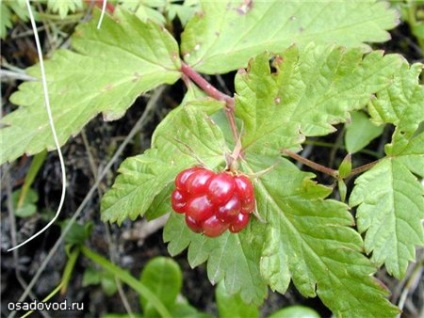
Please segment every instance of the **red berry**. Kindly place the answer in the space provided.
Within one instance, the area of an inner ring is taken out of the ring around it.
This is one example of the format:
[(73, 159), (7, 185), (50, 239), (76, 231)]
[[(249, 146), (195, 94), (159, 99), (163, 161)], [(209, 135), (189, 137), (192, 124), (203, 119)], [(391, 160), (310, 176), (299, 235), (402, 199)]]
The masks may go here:
[(187, 195), (183, 192), (179, 190), (175, 189), (172, 194), (171, 201), (172, 207), (175, 212), (180, 213), (184, 213), (186, 212), (185, 209), (187, 201)]
[(222, 222), (214, 215), (202, 223), (202, 227), (203, 231), (203, 234), (209, 237), (215, 237), (219, 236), (225, 232), (228, 228), (228, 224)]
[(223, 172), (212, 177), (210, 182), (208, 186), (207, 193), (209, 198), (214, 205), (222, 205), (228, 202), (233, 195), (235, 188), (235, 183), (233, 177), (227, 173)]
[(189, 176), (186, 181), (186, 191), (191, 194), (193, 195), (197, 195), (205, 193), (207, 190), (207, 188), (211, 179), (215, 174), (215, 173), (209, 170), (203, 169), (201, 169), (196, 171)]
[(253, 186), (249, 178), (243, 175), (239, 175), (234, 178), (236, 186), (236, 191), (240, 197), (242, 208), (243, 213), (252, 213), (255, 207), (255, 203), (254, 190)]
[(185, 210), (186, 214), (192, 218), (197, 222), (202, 222), (212, 216), (214, 212), (214, 206), (211, 204), (206, 195), (201, 196), (192, 198), (188, 201)]
[(249, 221), (250, 217), (250, 214), (247, 214), (239, 213), (236, 219), (229, 227), (230, 232), (235, 233), (239, 232), (244, 229), (247, 225)]
[(185, 221), (188, 227), (193, 231), (197, 233), (201, 233), (203, 230), (201, 224), (201, 222), (196, 221), (196, 220), (187, 214), (185, 216)]
[(249, 222), (250, 214), (255, 210), (255, 205), (254, 188), (249, 178), (244, 175), (239, 175), (235, 176), (228, 172), (214, 173), (213, 171), (200, 167), (192, 167), (181, 172), (176, 176), (175, 181), (176, 189), (172, 192), (171, 205), (175, 212), (185, 214), (185, 220), (188, 227), (194, 232), (203, 234), (210, 237), (216, 237), (220, 235), (228, 229), (234, 233), (239, 232), (245, 228)]
[(184, 170), (177, 175), (175, 179), (175, 184), (177, 188), (178, 189), (186, 192), (186, 184), (188, 177), (190, 177), (193, 173), (202, 169), (204, 169), (200, 167), (194, 167)]
[(219, 220), (226, 223), (231, 223), (235, 220), (237, 216), (241, 211), (241, 204), (239, 199), (237, 195), (234, 195), (226, 204), (219, 207), (218, 208), (216, 212), (216, 215)]

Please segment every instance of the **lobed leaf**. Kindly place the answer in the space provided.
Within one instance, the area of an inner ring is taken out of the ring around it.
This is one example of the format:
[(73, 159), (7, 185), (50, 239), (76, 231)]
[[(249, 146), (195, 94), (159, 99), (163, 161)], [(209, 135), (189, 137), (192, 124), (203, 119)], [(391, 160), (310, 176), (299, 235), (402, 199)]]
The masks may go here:
[(404, 277), (409, 261), (415, 260), (415, 245), (424, 246), (424, 233), (422, 223), (424, 216), (424, 189), (422, 185), (414, 174), (424, 178), (424, 134), (421, 128), (424, 118), (424, 87), (419, 85), (418, 78), (422, 68), (422, 64), (415, 64), (410, 67), (405, 62), (400, 70), (394, 77), (390, 86), (378, 93), (376, 97), (369, 106), (370, 113), (375, 121), (379, 123), (390, 123), (397, 125), (390, 144), (386, 145), (387, 157), (357, 179), (350, 200), (350, 206), (358, 206), (357, 211), (358, 228), (361, 233), (365, 233), (365, 246), (367, 254), (372, 252), (371, 259), (378, 265), (385, 264), (388, 272), (399, 278)]
[(366, 232), (365, 241), (365, 248), (367, 253), (372, 253), (371, 259), (380, 266), (385, 263), (388, 272), (398, 278), (402, 278), (406, 273), (408, 262), (415, 260), (415, 245), (424, 245), (424, 234), (421, 221), (424, 217), (424, 189), (417, 179), (402, 162), (395, 158), (386, 158), (370, 170), (362, 175), (356, 180), (354, 189), (350, 198), (350, 205), (354, 206), (359, 205), (357, 209), (358, 230), (362, 233)]
[[(260, 303), (266, 295), (266, 284), (281, 293), (286, 291), (291, 280), (299, 291), (307, 297), (319, 296), (328, 307), (338, 316), (366, 317), (374, 315), (393, 316), (398, 312), (385, 298), (387, 291), (371, 275), (377, 270), (363, 254), (363, 242), (360, 235), (351, 227), (354, 222), (346, 204), (324, 198), (331, 193), (331, 189), (317, 184), (311, 180), (313, 174), (300, 171), (292, 164), (284, 159), (272, 172), (255, 181), (255, 195), (260, 216), (264, 221), (253, 219), (247, 228), (238, 234), (225, 233), (220, 237), (211, 239), (192, 232), (186, 227), (183, 216), (172, 213), (164, 231), (164, 239), (169, 242), (168, 249), (172, 256), (188, 248), (188, 258), (191, 266), (196, 266), (207, 261), (208, 276), (212, 283), (222, 280), (229, 294), (240, 293), (243, 300), (249, 303)], [(272, 157), (265, 157), (250, 153), (242, 168), (246, 172), (260, 171), (274, 164)]]
[(302, 49), (294, 46), (274, 57), (273, 67), (275, 71), (271, 72), (269, 61), (270, 55), (262, 54), (251, 61), (246, 72), (239, 72), (236, 78), (236, 114), (243, 122), (245, 130), (242, 141), (244, 147), (259, 153), (278, 153), (281, 148), (289, 148), (298, 146), (306, 136), (315, 136), (329, 134), (335, 130), (333, 125), (347, 120), (350, 112), (364, 107), (374, 94), (388, 86), (394, 73), (401, 66), (402, 58), (396, 55), (384, 55), (378, 50), (364, 56), (360, 49), (348, 49), (339, 47), (317, 46), (311, 44)]
[(336, 1), (328, 0), (312, 2), (304, 1), (283, 1), (277, 0), (261, 1), (222, 0), (218, 1), (201, 1), (201, 10), (187, 25), (182, 35), (182, 53), (185, 61), (200, 72), (211, 74), (228, 72), (246, 66), (250, 58), (265, 51), (278, 52), (295, 43), (300, 47), (312, 42), (323, 44), (337, 44), (350, 47), (359, 47), (368, 48), (366, 42), (383, 42), (391, 38), (386, 31), (396, 26), (397, 22), (397, 14), (384, 2), (372, 0), (366, 1)]
[(82, 9), (83, 5), (83, 1), (81, 0), (55, 1), (57, 0), (48, 0), (47, 2), (47, 6), (50, 11), (54, 13), (58, 13), (61, 19), (64, 19), (70, 12), (74, 12), (79, 9)]
[[(369, 260), (362, 254), (363, 244), (361, 237), (351, 226), (354, 222), (347, 206), (341, 202), (325, 199), (332, 190), (312, 181), (313, 174), (300, 171), (292, 164), (284, 159), (272, 172), (263, 176), (256, 183), (258, 211), (265, 220), (266, 226), (263, 234), (265, 241), (260, 266), (261, 274), (271, 287), (281, 293), (285, 293), (291, 278), (296, 287), (304, 296), (311, 297), (318, 295), (324, 303), (338, 316), (356, 317), (387, 316), (395, 315), (397, 311), (385, 298), (387, 291), (371, 276), (376, 270)], [(254, 171), (261, 170), (273, 163), (270, 158), (257, 157), (247, 161)]]
[[(169, 184), (173, 181), (178, 172), (193, 165), (199, 164), (195, 156), (199, 156), (209, 168), (213, 169), (219, 164), (223, 162), (224, 157), (222, 152), (225, 142), (221, 132), (203, 111), (198, 110), (197, 106), (186, 105), (176, 109), (167, 116), (157, 128), (154, 135), (152, 148), (140, 155), (126, 159), (119, 168), (120, 173), (111, 189), (103, 196), (101, 204), (102, 220), (112, 222), (122, 223), (127, 218), (134, 219), (150, 210), (151, 214), (155, 215), (156, 211), (151, 210), (152, 204), (157, 205), (170, 190)], [(215, 109), (218, 101), (209, 106)], [(190, 139), (190, 145), (183, 143)], [(164, 214), (163, 209), (158, 214)], [(191, 151), (192, 146), (196, 153)], [(206, 104), (211, 103), (207, 100)]]
[(165, 242), (169, 242), (168, 249), (171, 255), (175, 255), (181, 252), (188, 247), (188, 261), (193, 268), (207, 261), (207, 275), (212, 284), (222, 281), (226, 289), (230, 295), (240, 293), (241, 298), (246, 302), (258, 305), (262, 303), (267, 294), (266, 283), (261, 277), (258, 265), (260, 261), (261, 251), (263, 242), (262, 233), (256, 233), (246, 230), (239, 234), (230, 234), (228, 231), (217, 238), (209, 238), (193, 232), (188, 229), (184, 220), (184, 216), (172, 212), (164, 230), (164, 238)]
[(410, 66), (408, 63), (404, 62), (398, 72), (395, 72), (390, 86), (385, 89), (378, 92), (377, 97), (373, 99), (368, 108), (370, 114), (376, 124), (389, 123), (394, 124), (402, 130), (406, 138), (410, 138), (417, 128), (424, 120), (424, 87), (419, 85), (419, 77), (423, 69), (423, 64), (416, 63)]
[[(80, 25), (72, 38), (72, 45), (76, 52), (61, 49), (54, 53), (51, 59), (45, 62), (46, 76), (50, 99), (51, 109), (60, 144), (64, 144), (70, 136), (77, 134), (87, 122), (99, 113), (103, 113), (105, 120), (112, 120), (121, 117), (139, 95), (164, 83), (172, 84), (181, 76), (178, 70), (180, 66), (177, 43), (165, 29), (150, 23), (144, 23), (134, 16), (124, 11), (118, 10), (116, 20), (106, 16), (99, 31), (95, 28), (98, 20), (98, 14), (89, 23)], [(0, 129), (0, 135), (2, 154), (0, 162), (13, 160), (24, 153), (33, 154), (45, 149), (55, 149), (44, 103), (43, 90), (38, 65), (28, 68), (28, 73), (38, 79), (36, 81), (23, 83), (17, 92), (12, 95), (11, 101), (21, 107), (1, 120), (1, 124), (7, 127)]]
[(243, 301), (239, 295), (230, 295), (223, 284), (219, 284), (215, 290), (215, 295), (217, 307), (219, 313), (219, 317), (223, 318), (250, 317), (250, 318), (259, 317), (259, 308), (253, 304), (247, 304)]

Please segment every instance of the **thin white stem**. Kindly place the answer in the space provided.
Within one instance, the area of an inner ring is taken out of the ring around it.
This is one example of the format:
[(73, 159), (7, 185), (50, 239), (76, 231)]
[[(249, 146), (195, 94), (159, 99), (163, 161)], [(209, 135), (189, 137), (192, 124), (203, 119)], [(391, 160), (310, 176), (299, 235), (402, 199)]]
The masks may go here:
[(105, 12), (106, 12), (107, 0), (103, 0), (103, 2), (101, 14), (97, 25), (97, 29), (100, 29), (102, 22), (104, 18)]
[(34, 31), (34, 36), (36, 44), (39, 61), (44, 97), (45, 104), (51, 130), (56, 148), (57, 149), (60, 163), (62, 180), (62, 190), (59, 205), (57, 209), (56, 213), (52, 220), (43, 228), (39, 231), (23, 242), (7, 250), (10, 251), (14, 250), (26, 244), (41, 234), (51, 226), (57, 219), (61, 211), (63, 206), (66, 193), (66, 173), (64, 161), (56, 131), (51, 110), (48, 89), (44, 65), (42, 51), (34, 17), (30, 3), (30, 0), (26, 0), (27, 9), (28, 11), (32, 27)]

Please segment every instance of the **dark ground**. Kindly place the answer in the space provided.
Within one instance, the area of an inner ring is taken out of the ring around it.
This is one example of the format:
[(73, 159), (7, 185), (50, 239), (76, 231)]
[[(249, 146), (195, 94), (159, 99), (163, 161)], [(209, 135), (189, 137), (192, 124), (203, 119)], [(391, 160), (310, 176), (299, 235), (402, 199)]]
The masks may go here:
[[(8, 208), (8, 192), (20, 189), (32, 159), (25, 156), (8, 165), (2, 166), (1, 205), (1, 318), (9, 314), (8, 303), (17, 301), (24, 291), (24, 285), (29, 283), (52, 247), (60, 237), (61, 229), (59, 225), (55, 225), (29, 244), (18, 250), (16, 254), (5, 251), (13, 245), (11, 233), (16, 233), (17, 241), (21, 241), (43, 227), (57, 207), (61, 189), (60, 169), (56, 152), (50, 152), (47, 157), (32, 187), (38, 194), (37, 213), (29, 218), (14, 218)], [(160, 228), (143, 239), (137, 226), (146, 226), (141, 220), (125, 222), (122, 227), (106, 225), (99, 219), (99, 196), (112, 185), (119, 164), (125, 157), (137, 154), (149, 147), (152, 133), (159, 122), (170, 110), (178, 105), (184, 93), (184, 85), (180, 82), (166, 90), (162, 95), (160, 107), (150, 114), (148, 122), (137, 134), (112, 168), (78, 218), (78, 224), (93, 222), (92, 234), (86, 244), (99, 253), (116, 260), (118, 265), (129, 270), (136, 278), (147, 261), (156, 256), (168, 254)], [(70, 140), (62, 149), (65, 157), (68, 179), (68, 189), (65, 205), (60, 220), (71, 218), (94, 183), (95, 177), (110, 159), (118, 146), (125, 138), (144, 110), (147, 99), (141, 96), (123, 118), (114, 122), (104, 122), (100, 116), (92, 121), (84, 130), (85, 137), (81, 134)], [(85, 269), (93, 264), (87, 259), (80, 255), (65, 295), (53, 297), (52, 301), (84, 302), (84, 312), (51, 312), (51, 317), (97, 317), (107, 313), (126, 313), (125, 308), (118, 293), (107, 297), (99, 285), (82, 287), (82, 279)], [(200, 310), (216, 315), (217, 311), (214, 299), (214, 289), (207, 279), (204, 265), (191, 270), (183, 253), (175, 258), (184, 272), (183, 294), (191, 304)], [(19, 37), (8, 37), (2, 44), (2, 55), (8, 63), (23, 69), (35, 63), (36, 53), (32, 36)], [(53, 256), (32, 290), (37, 299), (44, 299), (60, 282), (67, 259), (63, 244)], [(305, 299), (293, 287), (284, 296), (272, 292), (262, 308), (263, 317), (282, 307), (293, 304), (302, 304), (312, 307), (324, 317), (329, 317), (330, 313), (318, 299)], [(411, 61), (423, 61), (407, 26), (403, 25), (392, 32), (393, 40), (381, 46), (387, 51), (400, 52)], [(422, 276), (415, 280), (416, 286), (410, 286), (403, 317), (415, 317), (424, 304), (424, 283)], [(386, 284), (392, 293), (391, 301), (398, 303), (406, 285), (388, 276), (383, 269), (377, 275)], [(11, 80), (2, 84), (3, 116), (15, 108), (7, 100), (21, 82)], [(326, 148), (314, 148), (309, 158), (320, 163), (327, 163), (334, 158), (337, 162), (338, 153)], [(235, 74), (227, 74), (220, 79), (213, 77), (209, 80), (221, 89), (233, 89), (232, 81)], [(124, 285), (124, 292), (133, 311), (139, 312), (138, 295)], [(28, 25), (18, 24), (12, 33), (16, 35), (28, 29)], [(374, 150), (388, 141), (381, 139), (369, 146)], [(323, 141), (334, 143), (337, 139), (336, 133)], [(330, 180), (319, 175), (318, 181), (329, 184)], [(416, 257), (422, 261), (424, 257), (421, 249)], [(90, 167), (90, 156), (95, 167), (94, 172)], [(41, 313), (35, 313), (31, 317), (42, 317)], [(364, 155), (363, 162), (371, 160)], [(339, 163), (333, 162), (333, 168)]]

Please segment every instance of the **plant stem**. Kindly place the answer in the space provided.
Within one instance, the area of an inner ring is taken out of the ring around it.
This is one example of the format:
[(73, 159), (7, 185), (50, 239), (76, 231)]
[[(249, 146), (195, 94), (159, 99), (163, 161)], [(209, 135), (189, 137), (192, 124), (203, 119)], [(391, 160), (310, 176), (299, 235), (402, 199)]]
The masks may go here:
[(282, 150), (282, 153), (296, 160), (313, 169), (321, 172), (331, 176), (337, 179), (338, 173), (337, 171), (319, 164), (305, 158), (289, 150)]
[(366, 171), (370, 169), (376, 165), (378, 162), (379, 164), (379, 160), (372, 162), (361, 166), (353, 169), (352, 170), (348, 177), (351, 177)]
[(235, 141), (239, 140), (239, 134), (236, 123), (235, 119), (234, 110), (234, 98), (220, 91), (207, 81), (198, 73), (192, 68), (188, 65), (182, 62), (181, 71), (186, 76), (192, 81), (196, 84), (207, 94), (211, 97), (219, 101), (224, 101), (226, 106), (224, 110), (232, 132)]
[(219, 101), (223, 101), (226, 103), (226, 107), (233, 109), (234, 107), (234, 102), (233, 98), (221, 92), (212, 85), (207, 81), (198, 73), (188, 65), (182, 62), (181, 71), (184, 74), (189, 78), (195, 83), (211, 97)]
[[(337, 179), (341, 178), (339, 175), (338, 171), (324, 166), (307, 159), (289, 150), (282, 150), (281, 152), (286, 155), (296, 160), (313, 169), (321, 172), (331, 176)], [(342, 179), (347, 179), (370, 169), (376, 165), (379, 161), (379, 160), (372, 162), (353, 169), (352, 170), (349, 175)]]

